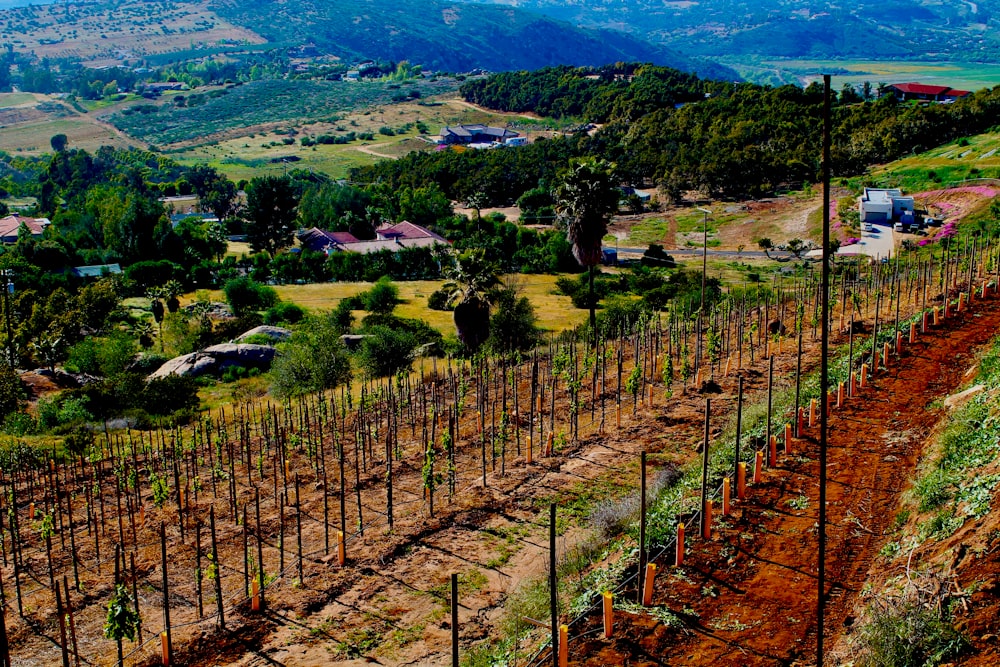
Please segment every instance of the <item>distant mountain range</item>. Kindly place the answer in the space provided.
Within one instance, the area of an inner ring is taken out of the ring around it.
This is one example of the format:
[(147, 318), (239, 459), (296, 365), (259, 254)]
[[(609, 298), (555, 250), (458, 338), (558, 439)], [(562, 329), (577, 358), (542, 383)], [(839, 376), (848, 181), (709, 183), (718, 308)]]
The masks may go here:
[(312, 42), (322, 50), (359, 57), (410, 60), (433, 70), (468, 71), (477, 68), (492, 70), (532, 69), (555, 64), (600, 65), (620, 61), (653, 62), (712, 77), (733, 78), (736, 74), (728, 68), (685, 56), (662, 45), (654, 45), (640, 37), (605, 28), (582, 29), (547, 16), (515, 8), (425, 0), (299, 0), (287, 3), (281, 0), (214, 0), (209, 7), (231, 23), (249, 28), (274, 43)]
[(197, 0), (178, 2), (170, 0), (100, 0), (84, 3), (39, 3), (35, 0), (0, 0), (0, 43), (12, 43), (15, 49), (35, 50), (39, 57), (70, 57), (112, 65), (117, 53), (143, 57), (206, 55), (241, 42), (279, 48), (313, 44), (319, 52), (339, 56), (348, 61), (361, 59), (406, 60), (423, 65), (425, 69), (464, 72), (476, 69), (496, 71), (538, 68), (553, 65), (604, 65), (620, 61), (656, 63), (714, 78), (737, 79), (735, 71), (700, 58), (690, 58), (662, 44), (653, 44), (640, 36), (602, 27), (584, 28), (532, 11), (489, 4), (468, 4), (446, 0)]
[(938, 0), (853, 0), (828, 2), (816, 0), (475, 0), (532, 10), (585, 27), (618, 29), (677, 50), (689, 56), (718, 57), (747, 55), (795, 58), (917, 59), (994, 61), (1000, 53), (1000, 0), (955, 0), (949, 3)]

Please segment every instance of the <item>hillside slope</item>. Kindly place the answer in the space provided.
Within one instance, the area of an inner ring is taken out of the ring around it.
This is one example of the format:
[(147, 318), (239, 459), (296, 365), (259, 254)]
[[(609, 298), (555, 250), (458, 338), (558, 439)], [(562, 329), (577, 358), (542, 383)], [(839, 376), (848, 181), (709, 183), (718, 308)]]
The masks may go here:
[(596, 3), (577, 0), (486, 0), (531, 9), (584, 26), (616, 27), (688, 53), (715, 57), (746, 54), (794, 57), (932, 58), (983, 61), (993, 57), (1000, 47), (995, 29), (998, 1), (943, 3), (927, 0), (866, 0), (833, 6), (813, 0), (714, 0), (710, 2), (664, 2), (652, 0), (604, 0)]
[(618, 61), (648, 61), (717, 76), (733, 77), (732, 72), (718, 66), (703, 65), (661, 46), (654, 46), (637, 37), (605, 29), (583, 30), (542, 15), (507, 7), (456, 4), (434, 0), (400, 0), (391, 3), (378, 0), (333, 0), (329, 2), (306, 0), (291, 5), (275, 0), (263, 0), (253, 3), (220, 0), (212, 4), (214, 10), (229, 21), (257, 31), (272, 43), (312, 42), (339, 55), (414, 61), (436, 70), (466, 71), (477, 67), (492, 70), (527, 69), (556, 64), (598, 65)]

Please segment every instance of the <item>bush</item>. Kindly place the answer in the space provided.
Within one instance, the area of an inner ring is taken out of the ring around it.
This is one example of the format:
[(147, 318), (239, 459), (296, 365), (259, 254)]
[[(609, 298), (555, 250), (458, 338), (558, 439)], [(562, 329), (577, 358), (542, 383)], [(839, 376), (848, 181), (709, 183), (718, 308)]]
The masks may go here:
[(448, 311), (452, 309), (449, 305), (449, 293), (441, 288), (431, 293), (427, 301), (428, 309), (440, 311)]
[(373, 314), (386, 315), (391, 313), (400, 302), (398, 289), (388, 278), (382, 278), (361, 296), (364, 303), (364, 309)]
[(295, 303), (279, 303), (267, 310), (264, 315), (264, 324), (273, 325), (281, 323), (295, 324), (301, 321), (305, 315), (305, 310)]
[(515, 289), (504, 289), (498, 294), (490, 320), (490, 336), (486, 345), (495, 352), (502, 354), (512, 354), (519, 351), (526, 352), (534, 348), (541, 340), (541, 332), (537, 326), (534, 308), (526, 297), (519, 297)]
[(226, 282), (223, 288), (227, 301), (235, 316), (241, 317), (250, 313), (267, 309), (275, 305), (278, 300), (276, 291), (272, 288), (261, 284), (247, 277), (239, 277)]
[(870, 667), (923, 667), (927, 665), (937, 665), (961, 655), (968, 647), (968, 641), (953, 628), (936, 606), (926, 605), (915, 599), (909, 598), (876, 602), (868, 610), (869, 620), (858, 631), (854, 646), (860, 653), (859, 665)]
[(617, 337), (632, 330), (635, 325), (644, 318), (649, 316), (649, 311), (646, 305), (642, 301), (625, 298), (617, 298), (609, 301), (597, 316), (597, 325), (603, 336), (610, 337)]
[(106, 338), (92, 337), (86, 338), (72, 346), (69, 351), (65, 366), (69, 371), (94, 375), (109, 376), (124, 372), (134, 363), (137, 351), (136, 341), (124, 333), (116, 333)]
[(198, 395), (198, 382), (193, 378), (170, 375), (165, 377), (151, 380), (144, 387), (136, 405), (129, 407), (137, 407), (153, 415), (166, 415), (181, 412), (187, 412), (197, 410), (200, 403)]
[(350, 381), (351, 375), (350, 361), (340, 336), (341, 330), (333, 318), (314, 318), (306, 321), (290, 340), (279, 345), (279, 355), (275, 358), (269, 375), (273, 392), (281, 399), (331, 388)]
[(416, 337), (408, 331), (392, 329), (386, 326), (378, 325), (366, 329), (366, 337), (363, 341), (358, 356), (359, 361), (368, 376), (374, 378), (393, 376), (402, 371), (409, 370), (412, 366), (414, 352), (418, 344)]
[(24, 403), (25, 393), (18, 374), (9, 366), (4, 363), (0, 368), (0, 420), (4, 420), (10, 415), (18, 412)]

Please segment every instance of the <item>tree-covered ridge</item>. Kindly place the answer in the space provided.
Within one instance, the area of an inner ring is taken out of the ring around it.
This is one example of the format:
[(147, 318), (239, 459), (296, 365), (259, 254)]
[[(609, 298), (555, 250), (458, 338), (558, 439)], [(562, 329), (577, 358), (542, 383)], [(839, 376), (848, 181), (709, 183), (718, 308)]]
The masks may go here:
[(636, 63), (619, 63), (596, 68), (558, 66), (529, 71), (499, 73), (489, 77), (466, 82), (459, 90), (467, 101), (493, 109), (512, 112), (533, 112), (550, 117), (581, 117), (592, 122), (604, 123), (611, 119), (635, 119), (655, 110), (702, 99), (707, 91), (714, 89), (718, 84), (672, 68)]

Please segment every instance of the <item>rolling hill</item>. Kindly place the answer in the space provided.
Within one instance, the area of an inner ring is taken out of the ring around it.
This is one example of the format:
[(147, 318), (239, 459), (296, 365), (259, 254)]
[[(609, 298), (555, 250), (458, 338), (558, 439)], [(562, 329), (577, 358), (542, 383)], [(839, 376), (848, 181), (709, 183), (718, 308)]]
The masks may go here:
[(0, 29), (15, 51), (53, 59), (71, 58), (102, 66), (145, 58), (183, 60), (249, 48), (257, 50), (312, 45), (320, 52), (350, 60), (409, 60), (431, 70), (463, 72), (479, 68), (494, 71), (529, 69), (558, 64), (601, 65), (618, 61), (652, 62), (716, 78), (739, 79), (734, 70), (697, 58), (690, 58), (661, 44), (655, 45), (638, 36), (606, 28), (580, 28), (561, 20), (517, 8), (427, 0), (346, 0), (285, 2), (281, 0), (158, 2), (100, 0), (83, 4), (30, 4), (17, 0), (0, 0)]
[(848, 3), (822, 3), (812, 0), (721, 0), (699, 1), (619, 0), (485, 0), (536, 11), (583, 26), (621, 29), (688, 54), (709, 57), (739, 56), (747, 54), (783, 57), (916, 59), (920, 58), (988, 61), (995, 58), (1000, 48), (996, 27), (1000, 16), (999, 1), (941, 3), (933, 0), (860, 0)]

